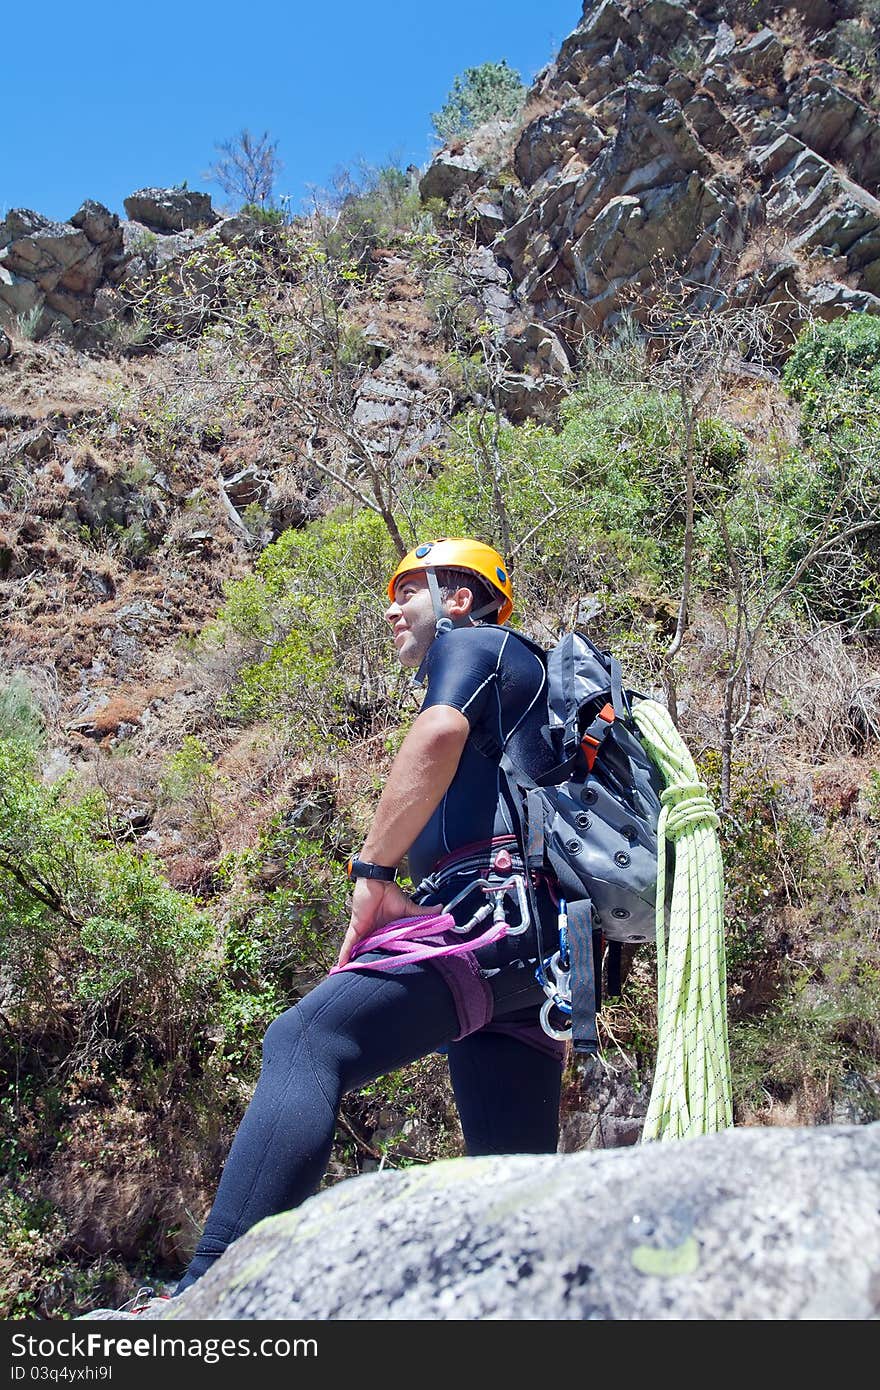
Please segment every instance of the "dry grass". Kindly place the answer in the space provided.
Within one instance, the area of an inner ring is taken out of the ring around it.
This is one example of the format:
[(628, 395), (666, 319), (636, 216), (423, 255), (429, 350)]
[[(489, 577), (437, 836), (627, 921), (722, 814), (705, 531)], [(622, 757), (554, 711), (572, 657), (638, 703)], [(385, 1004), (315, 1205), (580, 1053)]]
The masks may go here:
[(760, 737), (772, 740), (779, 750), (797, 754), (802, 749), (840, 755), (865, 752), (867, 746), (880, 740), (880, 662), (871, 649), (851, 640), (838, 624), (815, 631), (794, 632), (762, 651), (756, 664), (756, 682), (766, 707)]

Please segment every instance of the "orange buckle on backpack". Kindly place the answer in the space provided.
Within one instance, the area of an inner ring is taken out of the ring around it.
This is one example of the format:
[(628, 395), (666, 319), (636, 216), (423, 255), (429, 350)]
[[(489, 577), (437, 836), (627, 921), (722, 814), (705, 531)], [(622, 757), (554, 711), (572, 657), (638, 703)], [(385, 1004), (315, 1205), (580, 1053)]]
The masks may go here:
[[(580, 744), (586, 760), (588, 771), (592, 771), (596, 756), (601, 745), (599, 740), (585, 733)], [(614, 723), (615, 715), (611, 702), (605, 704), (598, 714), (598, 718), (609, 724)]]

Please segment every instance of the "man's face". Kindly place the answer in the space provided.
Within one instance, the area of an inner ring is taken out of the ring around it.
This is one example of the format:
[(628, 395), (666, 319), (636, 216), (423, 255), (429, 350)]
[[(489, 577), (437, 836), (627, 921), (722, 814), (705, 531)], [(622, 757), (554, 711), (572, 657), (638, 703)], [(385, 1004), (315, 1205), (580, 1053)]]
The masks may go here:
[(435, 636), (436, 622), (432, 601), (425, 574), (420, 571), (402, 576), (395, 586), (394, 599), (386, 611), (385, 616), (392, 628), (393, 639), (398, 658), (402, 666), (417, 669), (421, 664)]

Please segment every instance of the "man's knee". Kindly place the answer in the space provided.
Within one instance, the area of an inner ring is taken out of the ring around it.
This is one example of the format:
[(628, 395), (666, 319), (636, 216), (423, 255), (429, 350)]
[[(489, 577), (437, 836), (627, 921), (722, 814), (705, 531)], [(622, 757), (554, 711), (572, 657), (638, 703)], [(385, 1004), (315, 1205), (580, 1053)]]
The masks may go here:
[(264, 1033), (262, 1048), (264, 1063), (269, 1062), (280, 1055), (288, 1055), (295, 1050), (304, 1034), (306, 1023), (300, 1005), (296, 1005), (275, 1019)]

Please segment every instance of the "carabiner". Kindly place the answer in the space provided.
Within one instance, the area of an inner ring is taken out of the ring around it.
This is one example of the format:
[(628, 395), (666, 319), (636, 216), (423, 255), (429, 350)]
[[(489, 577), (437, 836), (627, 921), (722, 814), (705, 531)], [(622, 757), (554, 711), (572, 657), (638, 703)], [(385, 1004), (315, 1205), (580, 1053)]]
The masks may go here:
[(555, 999), (549, 997), (540, 1009), (539, 1019), (542, 1029), (549, 1037), (561, 1041), (567, 1041), (571, 1039), (572, 1027), (570, 1019), (567, 1028), (563, 1029), (554, 1028), (550, 1022), (550, 1013), (554, 1007), (560, 1008)]
[(513, 875), (501, 883), (493, 882), (484, 878), (475, 879), (458, 893), (452, 900), (441, 909), (444, 914), (448, 914), (460, 902), (479, 889), (492, 898), (494, 902), (484, 904), (468, 921), (460, 925), (456, 925), (451, 929), (460, 934), (468, 933), (491, 913), (496, 924), (503, 923), (507, 925), (504, 912), (503, 899), (506, 894), (515, 889), (520, 913), (520, 923), (516, 928), (507, 927), (507, 935), (512, 936), (519, 935), (528, 930), (530, 922), (524, 881), (522, 875)]

